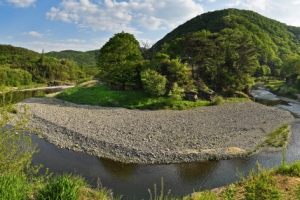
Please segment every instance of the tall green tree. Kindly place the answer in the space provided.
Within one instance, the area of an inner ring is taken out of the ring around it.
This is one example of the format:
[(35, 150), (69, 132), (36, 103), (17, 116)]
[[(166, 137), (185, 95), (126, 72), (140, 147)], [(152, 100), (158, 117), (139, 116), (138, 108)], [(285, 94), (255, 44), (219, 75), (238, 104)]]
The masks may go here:
[(300, 74), (300, 57), (298, 56), (296, 57), (292, 57), (286, 58), (284, 66), (281, 72), (281, 76), (285, 78), (286, 78), (286, 82), (288, 85), (292, 85), (296, 83), (297, 78)]
[(122, 32), (117, 34), (116, 34), (101, 48), (98, 61), (98, 65), (100, 69), (100, 74), (105, 81), (111, 85), (121, 85), (124, 90), (126, 86), (133, 86), (137, 83), (138, 75), (137, 69), (138, 63), (142, 60), (142, 56), (140, 52), (139, 42), (135, 38), (132, 34)]

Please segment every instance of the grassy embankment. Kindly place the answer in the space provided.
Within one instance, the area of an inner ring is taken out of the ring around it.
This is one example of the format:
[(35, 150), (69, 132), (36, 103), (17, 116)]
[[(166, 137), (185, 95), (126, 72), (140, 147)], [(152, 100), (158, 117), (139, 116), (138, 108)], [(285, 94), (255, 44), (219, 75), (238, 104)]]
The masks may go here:
[(206, 106), (220, 104), (227, 102), (245, 101), (247, 98), (230, 98), (226, 100), (218, 96), (215, 101), (211, 102), (206, 100), (198, 100), (197, 102), (193, 102), (184, 100), (174, 101), (167, 96), (159, 97), (152, 97), (148, 94), (142, 91), (125, 91), (109, 90), (106, 85), (96, 84), (92, 84), (85, 86), (78, 86), (66, 90), (56, 96), (57, 98), (79, 104), (83, 104), (103, 106), (110, 107), (122, 107), (132, 109), (148, 109), (152, 110), (165, 109), (172, 109), (177, 110), (188, 109), (202, 106)]
[(289, 86), (283, 81), (278, 81), (280, 80), (275, 81), (271, 81), (266, 84), (267, 87), (271, 89), (271, 91), (280, 96), (288, 97), (289, 98), (294, 99), (298, 99), (298, 95), (296, 94), (300, 93), (300, 79), (298, 79), (296, 83), (294, 84), (295, 85)]

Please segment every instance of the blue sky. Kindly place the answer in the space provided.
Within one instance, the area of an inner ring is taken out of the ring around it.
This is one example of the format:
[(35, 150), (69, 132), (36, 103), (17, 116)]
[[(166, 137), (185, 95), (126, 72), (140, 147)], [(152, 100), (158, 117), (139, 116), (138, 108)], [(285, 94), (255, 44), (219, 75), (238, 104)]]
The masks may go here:
[(137, 40), (146, 42), (151, 45), (181, 24), (192, 18), (205, 12), (229, 8), (235, 8), (252, 10), (270, 18), (275, 19), (286, 24), (300, 27), (300, 0), (189, 0), (0, 0), (0, 44), (10, 44), (14, 46), (18, 46), (40, 52), (44, 49), (45, 52), (67, 50), (74, 50), (85, 51), (99, 49), (116, 33), (123, 31), (134, 34)]

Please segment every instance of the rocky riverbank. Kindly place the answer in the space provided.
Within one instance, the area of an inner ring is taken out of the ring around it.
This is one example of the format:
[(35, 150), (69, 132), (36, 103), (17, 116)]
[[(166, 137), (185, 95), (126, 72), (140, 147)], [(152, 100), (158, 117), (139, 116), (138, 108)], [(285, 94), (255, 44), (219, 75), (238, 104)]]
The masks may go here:
[(38, 129), (43, 137), (50, 142), (60, 147), (74, 150), (127, 163), (168, 163), (191, 162), (213, 159), (220, 159), (243, 156), (254, 149), (257, 145), (266, 140), (268, 134), (284, 123), (291, 123), (294, 119), (290, 112), (273, 107), (269, 107), (249, 101), (240, 103), (235, 103), (217, 106), (202, 107), (194, 109), (181, 111), (165, 110), (154, 111), (144, 110), (132, 110), (121, 108), (110, 108), (97, 106), (79, 105), (52, 98), (31, 98), (23, 101), (17, 105), (27, 105), (32, 116), (30, 126)]

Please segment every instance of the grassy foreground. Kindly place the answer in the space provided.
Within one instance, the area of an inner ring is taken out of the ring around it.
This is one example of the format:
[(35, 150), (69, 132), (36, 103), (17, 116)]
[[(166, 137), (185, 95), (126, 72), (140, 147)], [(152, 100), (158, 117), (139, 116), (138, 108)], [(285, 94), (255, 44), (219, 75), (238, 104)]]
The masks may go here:
[[(207, 106), (212, 105), (221, 104), (225, 102), (221, 97), (217, 98), (215, 102), (211, 102), (206, 100), (201, 100), (194, 102), (183, 100), (175, 101), (170, 98), (166, 96), (160, 97), (153, 97), (143, 91), (125, 91), (109, 90), (106, 85), (96, 84), (92, 84), (85, 86), (78, 86), (65, 90), (61, 93), (56, 96), (57, 98), (79, 104), (83, 104), (103, 106), (110, 107), (122, 107), (132, 109), (148, 109), (152, 110), (165, 109), (169, 109), (180, 110), (193, 108), (203, 106)], [(246, 100), (242, 98), (231, 98), (226, 101), (232, 102)]]
[[(244, 200), (283, 200), (300, 199), (300, 160), (288, 165), (284, 161), (281, 166), (268, 170), (260, 169), (259, 163), (256, 169), (251, 171), (249, 177), (244, 178), (240, 181), (227, 186), (210, 191), (194, 192), (193, 194), (183, 197), (172, 197), (172, 194), (164, 193), (163, 189), (163, 179), (162, 182), (162, 188), (156, 188), (155, 184), (153, 190), (148, 189), (150, 200)], [(44, 200), (56, 199), (63, 200), (99, 200), (113, 200), (122, 199), (122, 197), (114, 197), (112, 191), (102, 188), (92, 189), (81, 177), (68, 175), (61, 175), (50, 178), (45, 181), (41, 181), (41, 179), (37, 179), (34, 181), (23, 176), (15, 174), (0, 174), (0, 199), (21, 200), (21, 199)]]

